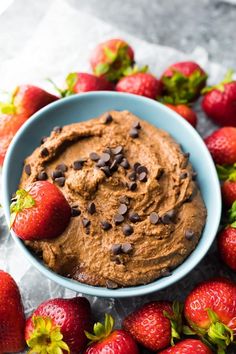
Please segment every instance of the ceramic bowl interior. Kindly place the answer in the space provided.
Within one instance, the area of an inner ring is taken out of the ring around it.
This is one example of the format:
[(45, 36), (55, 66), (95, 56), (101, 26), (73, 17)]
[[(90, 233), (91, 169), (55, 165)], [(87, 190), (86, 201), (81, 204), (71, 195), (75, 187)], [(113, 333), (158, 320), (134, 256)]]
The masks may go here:
[(105, 297), (129, 297), (147, 294), (164, 288), (174, 283), (190, 272), (206, 254), (216, 236), (221, 214), (221, 199), (219, 183), (213, 161), (203, 141), (194, 128), (176, 113), (165, 106), (153, 100), (134, 95), (103, 91), (76, 95), (62, 99), (49, 105), (38, 112), (28, 120), (15, 136), (10, 146), (4, 163), (3, 172), (3, 205), (6, 217), (9, 221), (9, 202), (12, 194), (16, 191), (22, 171), (22, 164), (24, 160), (39, 144), (41, 136), (48, 136), (54, 126), (60, 126), (90, 119), (110, 110), (128, 110), (152, 124), (169, 132), (176, 141), (180, 143), (184, 151), (190, 153), (190, 160), (195, 170), (198, 174), (198, 181), (208, 214), (206, 224), (200, 242), (196, 248), (181, 265), (176, 268), (170, 276), (162, 278), (145, 285), (123, 288), (115, 290), (87, 285), (61, 276), (50, 270), (26, 248), (23, 242), (12, 233), (13, 237), (19, 248), (31, 263), (48, 278), (67, 288), (90, 295)]

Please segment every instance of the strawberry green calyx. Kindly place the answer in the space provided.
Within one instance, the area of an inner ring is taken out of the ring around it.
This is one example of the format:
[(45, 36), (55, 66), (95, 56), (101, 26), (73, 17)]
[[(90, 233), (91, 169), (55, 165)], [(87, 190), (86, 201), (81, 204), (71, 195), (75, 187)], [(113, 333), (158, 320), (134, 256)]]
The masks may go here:
[(223, 181), (227, 180), (232, 181), (236, 181), (236, 163), (235, 163), (232, 165), (224, 166), (220, 165), (216, 165), (216, 167), (219, 179)]
[(179, 104), (185, 104), (194, 100), (198, 94), (200, 89), (205, 83), (207, 79), (207, 75), (203, 74), (200, 70), (196, 70), (188, 77), (187, 77), (177, 70), (173, 68), (173, 74), (171, 77), (165, 76), (162, 77), (162, 81), (164, 85), (164, 91), (166, 94), (163, 98), (164, 103), (171, 103), (176, 105)]
[(234, 81), (233, 78), (234, 71), (231, 69), (229, 69), (226, 73), (225, 77), (224, 77), (223, 81), (216, 85), (212, 86), (208, 86), (202, 89), (201, 94), (205, 94), (211, 92), (211, 91), (216, 89), (222, 92), (224, 92), (224, 85), (230, 83)]
[(106, 47), (103, 48), (105, 59), (103, 62), (98, 63), (94, 70), (94, 74), (97, 76), (104, 76), (106, 77), (108, 81), (115, 82), (119, 80), (123, 75), (124, 77), (124, 71), (133, 64), (129, 54), (128, 51), (128, 45), (127, 45), (123, 43), (119, 42), (116, 47), (115, 50), (111, 50), (110, 48)]
[(3, 114), (15, 114), (16, 112), (16, 108), (14, 104), (12, 103), (4, 103), (0, 102), (0, 112)]
[(208, 329), (198, 327), (198, 326), (193, 323), (189, 321), (191, 327), (187, 326), (183, 326), (183, 333), (186, 335), (195, 335), (199, 336), (201, 340), (213, 350), (220, 354), (226, 354), (226, 348), (233, 342), (234, 338), (233, 330), (228, 326), (222, 323), (219, 318), (215, 312), (208, 308), (206, 310), (210, 319), (211, 323)]
[(148, 65), (145, 65), (139, 68), (138, 65), (133, 65), (135, 66), (130, 66), (125, 69), (123, 73), (124, 76), (128, 76), (139, 73), (144, 73), (148, 72), (149, 68)]
[(220, 322), (218, 317), (216, 313), (210, 309), (206, 309), (208, 313), (208, 315), (211, 320), (211, 324), (208, 330), (207, 331), (207, 339), (212, 343), (217, 346), (217, 353), (220, 354), (224, 354), (227, 347), (228, 346), (233, 342), (233, 331), (227, 326), (221, 322)]
[(39, 316), (35, 316), (32, 318), (33, 326), (33, 330), (26, 342), (30, 349), (28, 352), (30, 354), (63, 354), (66, 350), (66, 352), (70, 353), (70, 350), (67, 344), (63, 340), (63, 336), (61, 332), (60, 333), (60, 328), (54, 325), (50, 318), (46, 318)]
[(92, 343), (101, 341), (102, 340), (110, 335), (114, 326), (114, 320), (112, 316), (108, 314), (105, 314), (105, 317), (104, 324), (103, 324), (99, 322), (95, 323), (93, 328), (94, 334), (92, 334), (86, 331), (85, 332), (86, 337), (90, 340), (89, 345)]
[(10, 206), (10, 226), (11, 228), (13, 224), (18, 213), (24, 210), (24, 209), (31, 208), (34, 206), (35, 206), (35, 201), (31, 195), (25, 190), (23, 189), (19, 189), (16, 193)]
[(236, 228), (236, 200), (232, 205), (231, 209), (228, 212), (229, 216), (229, 220), (231, 224), (230, 226), (234, 228)]
[(170, 320), (171, 326), (171, 343), (172, 347), (175, 343), (174, 342), (175, 339), (180, 339), (180, 334), (182, 331), (182, 320), (183, 304), (177, 301), (174, 301), (172, 306), (173, 314), (174, 315), (171, 315), (166, 311), (163, 312), (164, 316)]

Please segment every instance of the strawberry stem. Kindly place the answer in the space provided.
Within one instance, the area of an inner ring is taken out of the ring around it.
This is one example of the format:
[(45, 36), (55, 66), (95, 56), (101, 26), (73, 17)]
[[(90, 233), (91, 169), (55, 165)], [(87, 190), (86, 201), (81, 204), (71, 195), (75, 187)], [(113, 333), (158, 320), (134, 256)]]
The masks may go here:
[(164, 316), (170, 320), (171, 326), (171, 345), (174, 345), (174, 340), (175, 338), (180, 339), (180, 333), (181, 333), (183, 328), (182, 324), (182, 320), (183, 304), (177, 301), (174, 301), (172, 306), (173, 314), (174, 315), (170, 315), (167, 311), (163, 311)]
[(93, 328), (94, 334), (88, 333), (90, 332), (85, 331), (85, 334), (88, 339), (90, 339), (89, 345), (92, 343), (100, 341), (109, 336), (114, 326), (114, 321), (113, 317), (109, 314), (105, 314), (105, 317), (104, 324), (103, 324), (99, 322), (95, 323)]

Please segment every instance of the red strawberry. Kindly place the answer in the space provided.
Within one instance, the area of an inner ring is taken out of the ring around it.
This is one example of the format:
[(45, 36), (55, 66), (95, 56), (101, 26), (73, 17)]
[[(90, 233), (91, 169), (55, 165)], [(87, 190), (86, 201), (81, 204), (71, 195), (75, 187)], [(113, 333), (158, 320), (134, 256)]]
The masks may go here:
[(2, 165), (7, 149), (12, 139), (18, 130), (29, 117), (34, 113), (43, 107), (59, 98), (37, 87), (28, 85), (22, 85), (17, 87), (14, 91), (12, 95), (11, 103), (4, 103), (0, 104), (0, 165)]
[(133, 64), (134, 58), (134, 54), (133, 50), (128, 43), (121, 39), (112, 39), (99, 44), (93, 51), (90, 59), (90, 63), (94, 73), (97, 76), (105, 76), (108, 80), (113, 82), (118, 80), (122, 77), (125, 70)]
[(236, 271), (236, 228), (229, 226), (228, 226), (219, 233), (218, 238), (218, 248), (221, 258), (232, 270)]
[(201, 341), (196, 339), (186, 339), (181, 341), (177, 344), (163, 351), (159, 352), (159, 354), (213, 354), (212, 350)]
[(169, 302), (156, 301), (146, 304), (134, 312), (130, 314), (124, 319), (123, 324), (124, 329), (131, 333), (131, 334), (135, 339), (138, 342), (148, 349), (153, 350), (153, 351), (163, 349), (173, 343), (173, 338), (179, 338), (178, 330), (181, 330), (182, 321), (181, 308), (178, 302), (173, 304), (173, 305)]
[(79, 353), (85, 348), (87, 341), (85, 334), (85, 330), (90, 330), (91, 326), (91, 312), (90, 305), (87, 299), (83, 297), (74, 297), (76, 298), (66, 299), (59, 298), (55, 299), (51, 299), (42, 303), (33, 313), (31, 317), (27, 320), (25, 330), (25, 337), (27, 344), (30, 348), (30, 353), (60, 353), (64, 352)]
[(236, 201), (236, 163), (232, 165), (227, 165), (221, 166), (223, 165), (218, 165), (216, 166), (218, 174), (219, 179), (223, 182), (221, 186), (222, 197), (224, 204), (227, 208), (231, 207), (234, 201)]
[(72, 95), (76, 93), (80, 93), (92, 91), (110, 90), (114, 90), (114, 85), (103, 77), (98, 77), (92, 74), (79, 72), (75, 72), (69, 74), (66, 79), (66, 89), (62, 90), (57, 87), (52, 80), (49, 80), (53, 85), (56, 90), (60, 93), (61, 97), (64, 97)]
[(19, 352), (23, 350), (25, 346), (24, 334), (25, 322), (23, 307), (21, 302), (21, 298), (19, 290), (13, 278), (7, 273), (1, 270), (0, 271), (0, 353), (8, 353)]
[(117, 83), (116, 87), (116, 91), (123, 92), (131, 93), (134, 94), (148, 97), (154, 99), (156, 99), (161, 93), (162, 86), (159, 80), (149, 73), (138, 72), (124, 77)]
[(22, 85), (17, 87), (14, 91), (12, 99), (13, 101), (13, 105), (15, 108), (15, 112), (18, 113), (23, 113), (29, 117), (40, 109), (52, 102), (59, 100), (57, 96), (53, 95), (46, 91), (38, 87), (30, 85)]
[(107, 353), (118, 354), (139, 354), (139, 351), (137, 345), (131, 335), (127, 332), (123, 330), (116, 330), (112, 331), (114, 323), (113, 319), (110, 315), (106, 314), (105, 317), (105, 321), (104, 325), (100, 323), (95, 323), (94, 328), (94, 334), (89, 334), (91, 333), (86, 332), (86, 336), (91, 340), (91, 344), (84, 353), (87, 354), (103, 354)]
[(205, 93), (204, 97), (202, 101), (202, 108), (207, 115), (209, 117), (215, 122), (220, 125), (225, 126), (236, 126), (236, 81), (233, 81), (232, 76), (233, 73), (230, 70), (226, 75), (223, 81), (219, 84), (215, 86), (206, 88), (202, 92)]
[(14, 199), (10, 207), (11, 215), (11, 224), (14, 231), (19, 237), (25, 240), (36, 240), (50, 238), (54, 238), (60, 235), (66, 228), (69, 222), (71, 214), (71, 209), (67, 201), (61, 191), (53, 184), (47, 181), (38, 181), (27, 186), (26, 190), (22, 189), (18, 190)]
[(236, 201), (236, 180), (234, 181), (226, 180), (228, 181), (223, 182), (221, 189), (222, 193), (223, 203), (224, 201), (225, 206), (230, 207), (231, 207), (234, 201)]
[(191, 327), (197, 334), (205, 336), (207, 340), (217, 345), (222, 354), (225, 349), (233, 340), (233, 330), (229, 326), (230, 322), (236, 317), (236, 284), (225, 278), (216, 278), (201, 283), (192, 290), (185, 300), (184, 311), (185, 317)]
[(183, 104), (174, 105), (166, 103), (165, 105), (167, 106), (176, 112), (180, 115), (186, 120), (194, 127), (196, 127), (197, 123), (197, 116), (195, 112), (188, 106)]
[(201, 89), (206, 85), (207, 76), (205, 72), (197, 63), (189, 61), (184, 62), (178, 62), (172, 65), (166, 69), (162, 76), (161, 80), (163, 84), (164, 90), (164, 95), (168, 98), (170, 103), (176, 103), (174, 104), (191, 102), (194, 100), (200, 95)]
[(229, 164), (234, 164), (236, 161), (236, 128), (234, 127), (224, 127), (219, 129), (218, 129), (205, 139), (205, 142), (211, 154), (213, 159), (216, 163), (220, 165)]

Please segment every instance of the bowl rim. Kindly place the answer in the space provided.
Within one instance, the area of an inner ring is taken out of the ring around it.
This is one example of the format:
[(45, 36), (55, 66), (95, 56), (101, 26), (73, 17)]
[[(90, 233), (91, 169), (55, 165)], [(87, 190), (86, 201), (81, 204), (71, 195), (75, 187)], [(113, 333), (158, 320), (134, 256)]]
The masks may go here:
[[(205, 156), (204, 158), (207, 162), (213, 178), (212, 183), (215, 184), (215, 194), (216, 204), (215, 202), (216, 211), (214, 225), (205, 243), (201, 253), (195, 254), (195, 257), (191, 259), (190, 263), (180, 270), (179, 268), (187, 262), (190, 255), (198, 248), (199, 243), (194, 250), (173, 272), (170, 276), (154, 280), (153, 282), (143, 285), (114, 289), (110, 289), (103, 287), (98, 287), (79, 282), (72, 279), (61, 276), (48, 268), (36, 257), (31, 253), (20, 239), (11, 230), (11, 235), (21, 251), (29, 262), (41, 273), (51, 280), (64, 287), (74, 291), (89, 295), (107, 298), (122, 298), (140, 296), (155, 292), (170, 286), (180, 280), (194, 269), (207, 253), (215, 238), (219, 226), (221, 214), (222, 204), (220, 186), (215, 166), (211, 156), (206, 146), (203, 146), (205, 150)], [(11, 156), (15, 146), (18, 142), (23, 134), (34, 121), (38, 119), (43, 119), (44, 113), (59, 108), (69, 101), (77, 100), (79, 101), (89, 97), (94, 98), (99, 97), (102, 99), (112, 97), (124, 97), (139, 101), (144, 104), (152, 105), (156, 105), (161, 112), (179, 120), (179, 124), (185, 127), (189, 133), (193, 135), (196, 141), (200, 144), (204, 145), (204, 142), (196, 130), (186, 121), (175, 112), (164, 105), (154, 100), (145, 97), (127, 93), (123, 93), (111, 91), (96, 91), (78, 94), (57, 100), (51, 103), (38, 111), (29, 118), (18, 131), (14, 137), (8, 149), (4, 162), (2, 172), (2, 200), (4, 213), (8, 223), (9, 221), (9, 196), (10, 194), (8, 182), (8, 176), (10, 169)], [(179, 273), (174, 273), (177, 268)], [(205, 225), (209, 222), (207, 218)]]

